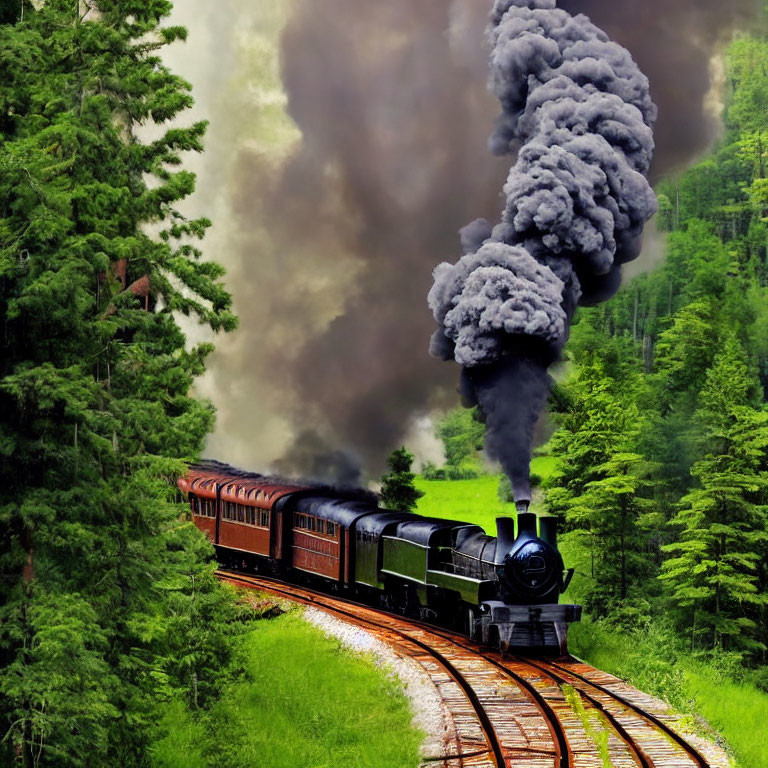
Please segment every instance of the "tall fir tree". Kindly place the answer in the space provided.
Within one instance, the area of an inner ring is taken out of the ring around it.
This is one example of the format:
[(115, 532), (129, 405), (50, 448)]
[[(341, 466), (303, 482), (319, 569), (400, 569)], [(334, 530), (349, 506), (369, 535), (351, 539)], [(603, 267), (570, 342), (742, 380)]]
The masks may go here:
[(768, 596), (761, 592), (758, 568), (765, 555), (768, 538), (768, 412), (751, 407), (750, 400), (751, 382), (740, 345), (732, 336), (725, 343), (708, 374), (701, 395), (697, 419), (702, 426), (701, 436), (706, 452), (704, 458), (694, 464), (691, 474), (699, 484), (683, 497), (672, 524), (680, 530), (680, 540), (664, 547), (672, 555), (664, 564), (661, 576), (689, 629), (692, 647), (699, 647), (749, 651), (764, 650), (765, 627), (761, 625)]
[(157, 140), (144, 144), (134, 132), (137, 125), (169, 122), (193, 104), (189, 85), (166, 69), (158, 55), (164, 45), (187, 37), (184, 28), (161, 26), (172, 8), (167, 0), (100, 0), (98, 4), (53, 0), (35, 4), (4, 2), (0, 19), (0, 280), (0, 555), (0, 763), (33, 766), (143, 766), (158, 703), (178, 695), (200, 707), (214, 693), (217, 670), (226, 666), (230, 647), (226, 634), (204, 629), (206, 620), (221, 627), (235, 612), (213, 580), (208, 546), (185, 516), (173, 484), (189, 459), (197, 455), (213, 420), (212, 406), (189, 397), (211, 345), (188, 346), (174, 315), (193, 315), (216, 332), (235, 328), (220, 266), (203, 258), (197, 244), (210, 222), (186, 219), (174, 206), (194, 190), (194, 174), (180, 168), (184, 151), (201, 151), (205, 124), (168, 128)]
[(580, 369), (577, 377), (561, 390), (565, 399), (563, 411), (559, 417), (560, 427), (550, 442), (553, 453), (559, 460), (557, 471), (547, 484), (546, 502), (550, 510), (564, 517), (567, 527), (585, 542), (590, 554), (590, 577), (585, 595), (586, 608), (597, 616), (606, 616), (626, 607), (630, 598), (637, 597), (644, 581), (648, 578), (647, 527), (654, 520), (651, 502), (644, 495), (649, 469), (643, 457), (632, 451), (639, 425), (638, 410), (618, 397), (616, 383), (605, 374), (601, 364), (595, 362)]

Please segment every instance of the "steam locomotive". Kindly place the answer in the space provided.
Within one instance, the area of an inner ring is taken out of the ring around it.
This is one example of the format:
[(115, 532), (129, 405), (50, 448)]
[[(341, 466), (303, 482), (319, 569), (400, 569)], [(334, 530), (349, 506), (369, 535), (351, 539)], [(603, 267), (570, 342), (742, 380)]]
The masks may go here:
[(565, 571), (557, 545), (556, 519), (529, 514), (526, 506), (518, 509), (516, 532), (513, 518), (497, 518), (498, 537), (487, 536), (478, 525), (432, 518), (379, 508), (374, 496), (349, 496), (332, 489), (295, 485), (271, 477), (245, 472), (217, 462), (207, 462), (191, 466), (188, 474), (179, 481), (179, 488), (187, 496), (194, 524), (209, 537), (223, 566), (249, 569), (312, 585), (372, 604), (466, 632), (470, 638), (500, 647), (566, 654), (567, 623), (580, 620), (581, 606), (558, 604), (559, 596), (567, 587), (574, 571)]

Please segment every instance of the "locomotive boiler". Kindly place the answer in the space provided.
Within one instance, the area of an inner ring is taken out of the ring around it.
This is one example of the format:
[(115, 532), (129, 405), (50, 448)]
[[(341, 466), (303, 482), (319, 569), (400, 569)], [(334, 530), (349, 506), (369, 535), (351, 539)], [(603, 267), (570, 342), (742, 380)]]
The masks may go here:
[(557, 520), (532, 514), (521, 504), (516, 521), (507, 517), (497, 519), (497, 537), (489, 536), (475, 524), (431, 518), (379, 508), (372, 495), (350, 495), (329, 489), (289, 483), (279, 479), (242, 471), (214, 461), (193, 465), (178, 485), (188, 498), (193, 521), (212, 541), (221, 565), (263, 572), (312, 585), (424, 620), (460, 629), (476, 640), (509, 649), (531, 649), (566, 653), (567, 624), (580, 619), (581, 606), (557, 603), (573, 573), (565, 570), (557, 545)]

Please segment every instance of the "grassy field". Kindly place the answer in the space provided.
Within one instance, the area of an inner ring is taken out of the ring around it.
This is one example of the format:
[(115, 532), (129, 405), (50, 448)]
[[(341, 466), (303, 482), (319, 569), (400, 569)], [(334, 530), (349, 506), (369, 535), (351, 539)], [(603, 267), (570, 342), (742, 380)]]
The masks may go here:
[(259, 622), (257, 628), (243, 638), (244, 661), (252, 683), (231, 686), (211, 712), (194, 723), (180, 706), (171, 706), (159, 729), (161, 734), (151, 754), (154, 768), (318, 768), (415, 768), (419, 763), (418, 751), (423, 735), (412, 728), (409, 704), (396, 683), (370, 661), (343, 650), (338, 643), (303, 621), (296, 610), (277, 618)]
[(514, 515), (514, 505), (501, 502), (497, 494), (498, 484), (498, 476), (484, 476), (477, 479), (452, 481), (426, 480), (420, 477), (416, 480), (416, 487), (426, 494), (418, 502), (417, 513), (427, 516), (475, 523), (483, 527), (486, 532), (492, 535), (496, 533), (495, 518), (502, 515)]
[[(479, 524), (489, 535), (496, 535), (496, 516), (514, 516), (515, 512), (514, 504), (502, 502), (498, 495), (499, 475), (486, 475), (476, 479), (455, 481), (427, 480), (421, 477), (416, 478), (416, 487), (426, 494), (418, 502), (417, 513), (427, 516)], [(542, 478), (548, 477), (554, 470), (555, 460), (547, 456), (533, 458), (530, 471)]]

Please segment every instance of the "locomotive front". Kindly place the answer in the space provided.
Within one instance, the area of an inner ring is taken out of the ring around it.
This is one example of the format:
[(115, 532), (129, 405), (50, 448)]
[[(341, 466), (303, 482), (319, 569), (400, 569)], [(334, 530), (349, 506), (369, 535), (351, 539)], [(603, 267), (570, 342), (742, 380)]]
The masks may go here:
[(495, 561), (502, 594), (508, 602), (521, 603), (538, 603), (557, 602), (561, 593), (565, 590), (568, 578), (565, 574), (563, 561), (557, 547), (555, 518), (541, 518), (541, 534), (537, 530), (538, 521), (536, 515), (521, 511), (517, 519), (517, 536), (514, 531), (514, 521), (510, 518), (497, 518), (498, 532)]
[(485, 643), (499, 644), (503, 650), (514, 648), (540, 649), (565, 654), (567, 650), (567, 625), (581, 618), (581, 606), (558, 603), (560, 595), (566, 590), (573, 574), (572, 570), (566, 571), (557, 544), (557, 519), (550, 517), (539, 518), (527, 511), (527, 505), (520, 504), (516, 521), (508, 517), (497, 518), (497, 537), (491, 537), (473, 530), (458, 536), (453, 551), (453, 570), (465, 576), (483, 580), (486, 586), (477, 605), (470, 610), (470, 633)]

